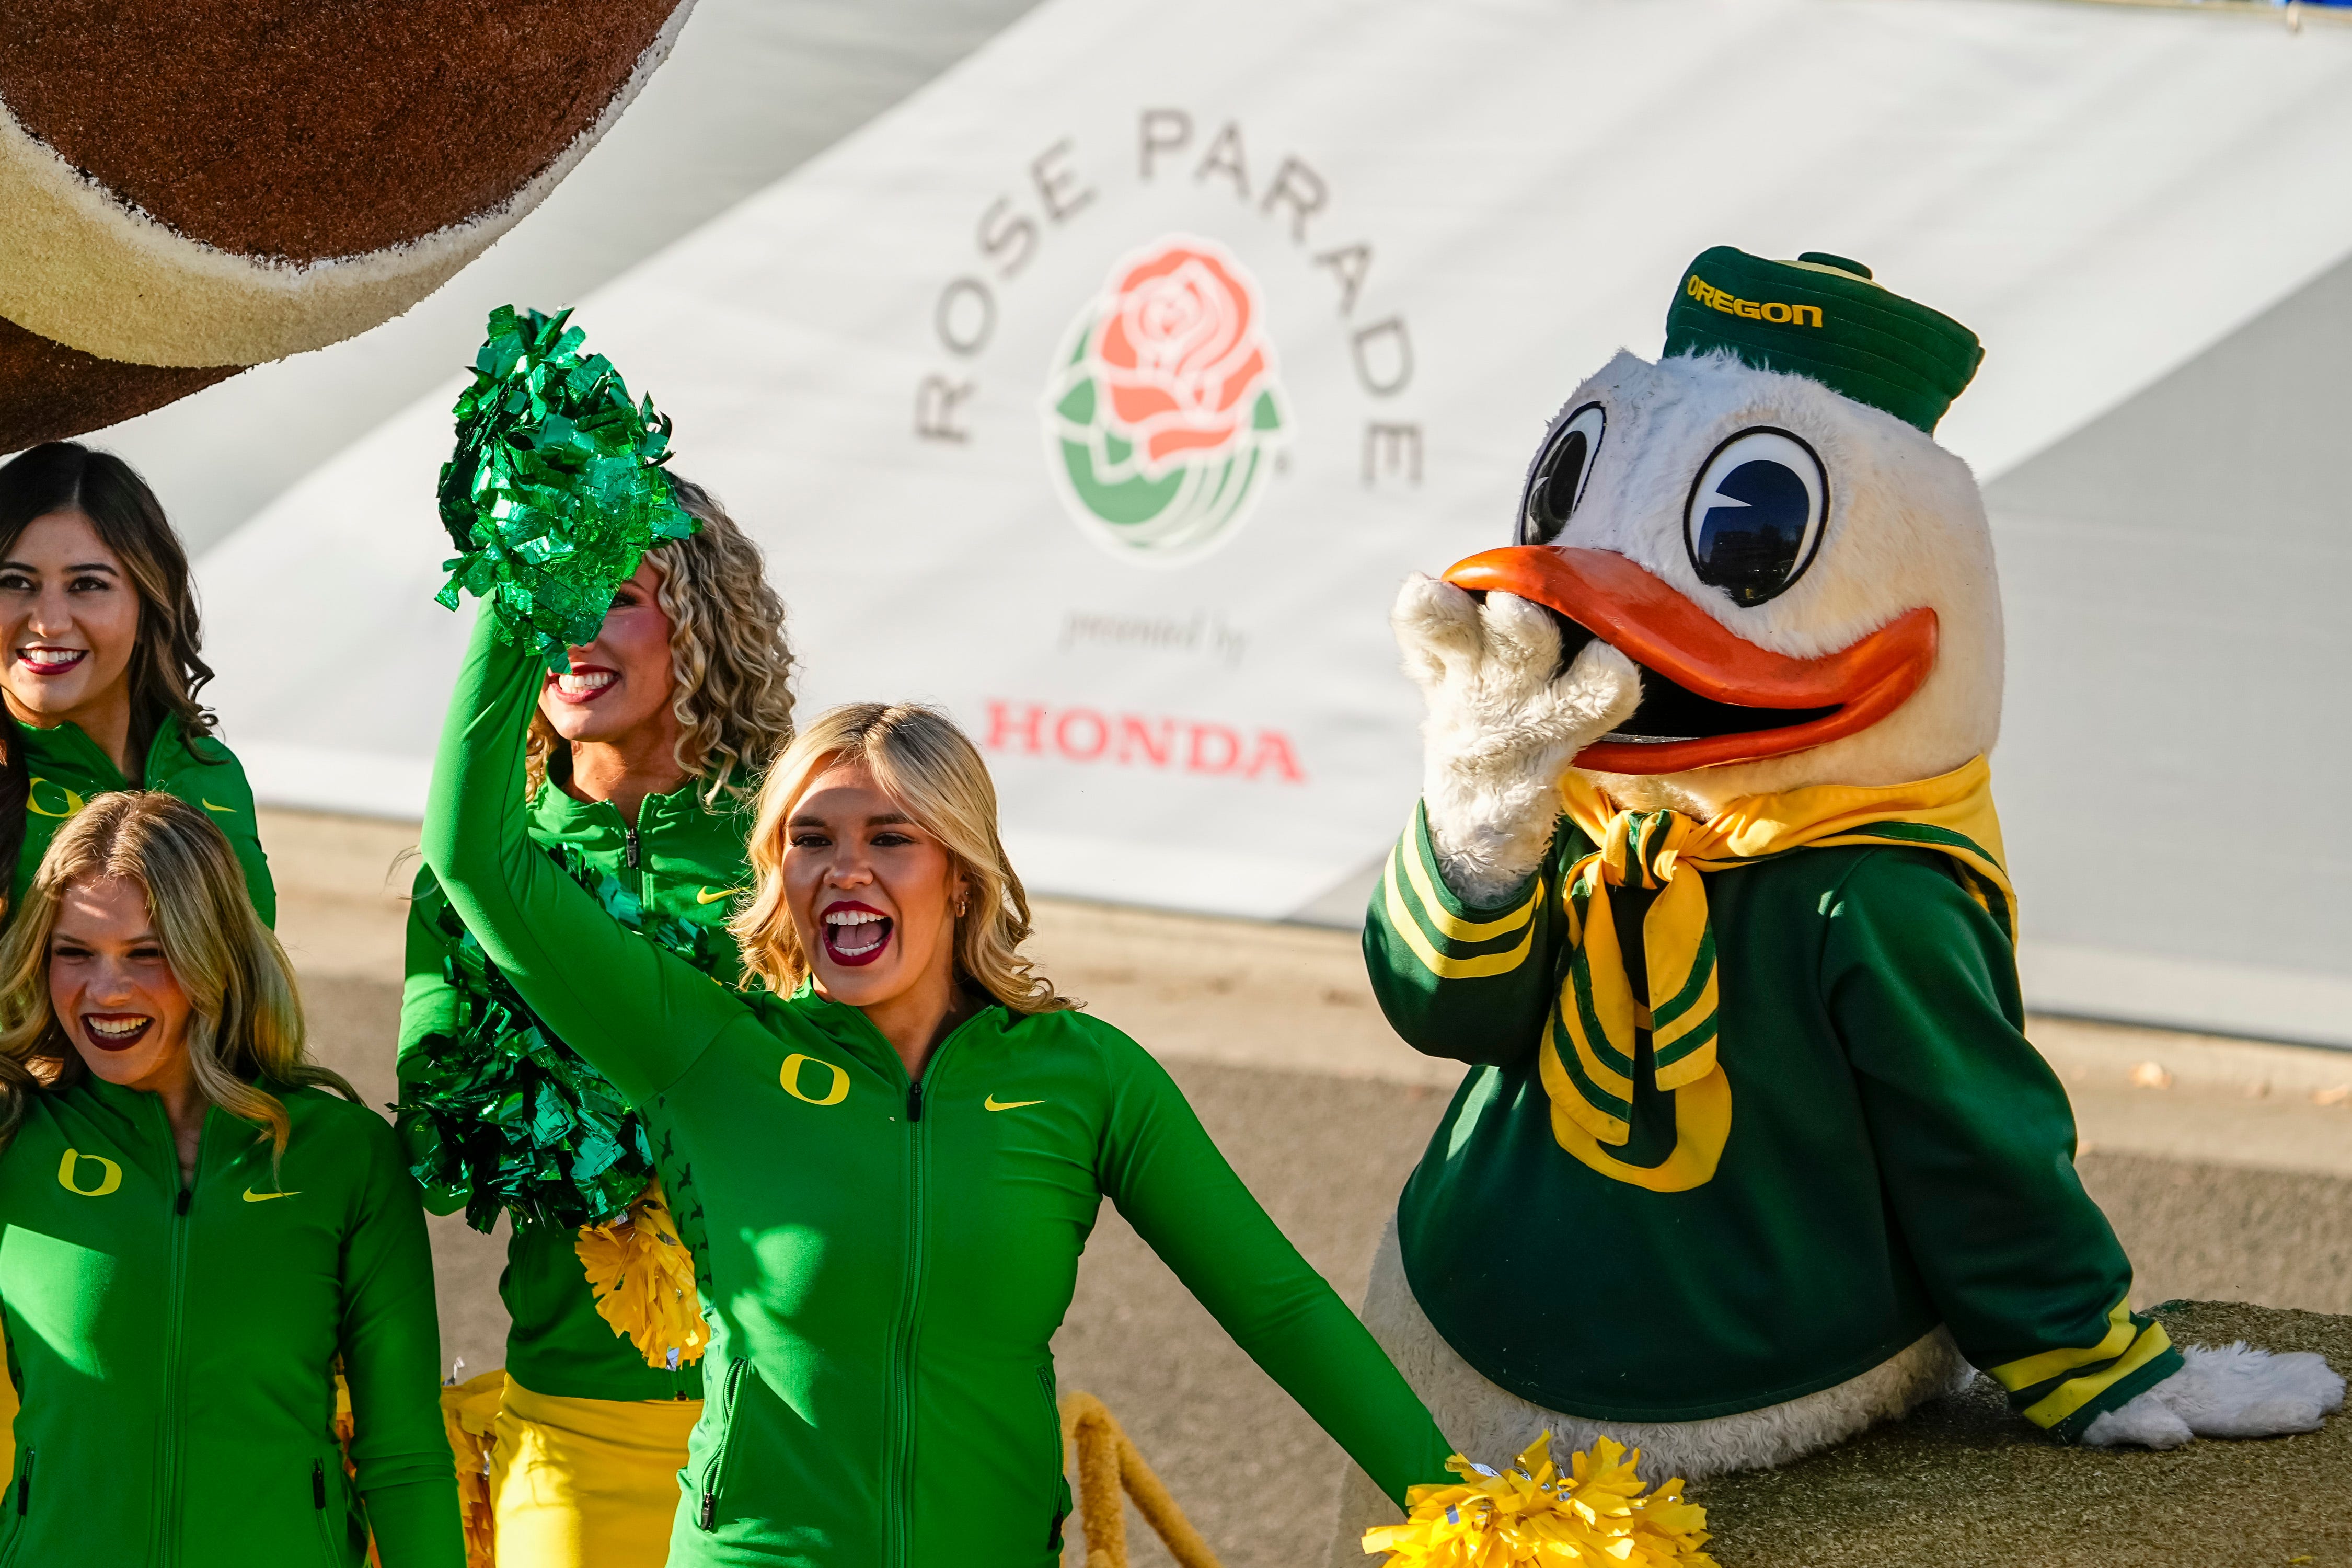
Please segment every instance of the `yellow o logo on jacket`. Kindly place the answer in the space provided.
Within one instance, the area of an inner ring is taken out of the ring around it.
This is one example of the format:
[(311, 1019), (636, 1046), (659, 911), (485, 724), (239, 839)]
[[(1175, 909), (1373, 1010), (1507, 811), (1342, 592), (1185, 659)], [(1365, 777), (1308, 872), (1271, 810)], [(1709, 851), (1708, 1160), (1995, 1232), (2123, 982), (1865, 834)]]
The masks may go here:
[(69, 818), (83, 809), (86, 804), (85, 798), (61, 784), (53, 786), (64, 796), (65, 810), (50, 810), (40, 803), (38, 786), (52, 782), (37, 775), (29, 780), (26, 810), (34, 815), (57, 819)]
[[(794, 1098), (816, 1106), (829, 1106), (840, 1103), (845, 1099), (850, 1088), (850, 1078), (845, 1069), (835, 1064), (802, 1054), (793, 1054), (783, 1060), (780, 1073), (781, 1086)], [(805, 1093), (799, 1085), (803, 1066), (811, 1063), (826, 1068), (832, 1076), (828, 1089), (823, 1097), (813, 1097)]]
[[(116, 1163), (100, 1155), (84, 1154), (70, 1147), (64, 1153), (58, 1170), (58, 1180), (61, 1186), (78, 1195), (95, 1197), (108, 1195), (120, 1188), (122, 1177), (121, 1167)], [(95, 1187), (83, 1187), (77, 1183), (79, 1163), (83, 1161), (93, 1162), (100, 1167), (100, 1180)]]

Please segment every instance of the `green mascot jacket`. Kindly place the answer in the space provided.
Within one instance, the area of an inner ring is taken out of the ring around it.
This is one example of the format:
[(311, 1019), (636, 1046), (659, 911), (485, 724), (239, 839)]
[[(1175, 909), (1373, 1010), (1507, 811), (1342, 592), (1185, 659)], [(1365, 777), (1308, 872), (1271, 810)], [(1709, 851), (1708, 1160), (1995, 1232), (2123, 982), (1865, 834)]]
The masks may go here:
[[(734, 944), (724, 930), (735, 895), (751, 879), (744, 854), (749, 816), (730, 801), (704, 802), (705, 780), (644, 800), (634, 829), (609, 802), (580, 802), (551, 783), (542, 784), (529, 805), (525, 827), (532, 843), (570, 846), (599, 874), (623, 879), (638, 898), (646, 918), (680, 921), (709, 928), (718, 978), (730, 985), (738, 975)], [(600, 1315), (574, 1245), (576, 1231), (557, 1226), (526, 1223), (513, 1226), (499, 1289), (510, 1317), (506, 1371), (532, 1393), (565, 1397), (628, 1401), (701, 1398), (702, 1366), (689, 1362), (673, 1372), (654, 1367)], [(460, 939), (464, 928), (428, 868), (417, 876), (409, 921), (399, 1049), (404, 1087), (460, 1025), (465, 1001), (449, 976), (486, 962)], [(427, 1207), (447, 1214), (466, 1204), (464, 1192), (427, 1192)]]
[[(1835, 1385), (1884, 1362), (1943, 1322), (1968, 1360), (2001, 1382), (2020, 1413), (2063, 1440), (2181, 1365), (2159, 1325), (2127, 1310), (2130, 1264), (2074, 1168), (2074, 1128), (2063, 1088), (2026, 1037), (2011, 939), (1937, 853), (1900, 847), (1810, 847), (1781, 854), (1707, 879), (1730, 1121), (1712, 1177), (1685, 1190), (1654, 1190), (1580, 1163), (1556, 1141), (1538, 1052), (1571, 961), (1560, 888), (1592, 845), (1563, 817), (1547, 866), (1493, 909), (1471, 908), (1451, 895), (1418, 813), (1373, 900), (1362, 942), (1374, 990), (1393, 1026), (1416, 1049), (1473, 1065), (1399, 1202), (1398, 1228), (1407, 1281), (1430, 1321), (1473, 1367), (1499, 1386), (1547, 1408), (1599, 1420), (1686, 1421), (1753, 1410)], [(1656, 1089), (1648, 1029), (1637, 1031), (1631, 1139), (1615, 1157), (1630, 1167), (1659, 1167), (1684, 1136), (1674, 1093)], [(1635, 996), (1646, 995), (1642, 921), (1649, 895), (1626, 888), (1612, 906)]]
[(1049, 1341), (1072, 1300), (1079, 1255), (1106, 1194), (1238, 1342), (1391, 1493), (1445, 1478), (1446, 1442), (1360, 1324), (1265, 1215), (1153, 1058), (1117, 1030), (1075, 1011), (1021, 1016), (992, 1005), (953, 1030), (913, 1083), (895, 1050), (858, 1011), (814, 996), (734, 992), (622, 929), (530, 840), (521, 793), (523, 736), (539, 683), (535, 664), (501, 639), (484, 613), (461, 671), (433, 777), (423, 850), (455, 908), (530, 1004), (646, 1116), (682, 1237), (692, 1250), (714, 1338), (705, 1363), (709, 1393), (691, 1444), (669, 1568), (760, 1563), (832, 1568), (1049, 1568), (1068, 1506)]
[[(65, 1089), (31, 1094), (26, 1118), (0, 1158), (0, 1314), (5, 1312), (10, 1375), (24, 1396), (15, 1425), (14, 1474), (0, 1501), (0, 1568), (241, 1568), (264, 1563), (360, 1568), (372, 1524), (384, 1568), (457, 1568), (463, 1558), (452, 1459), (438, 1405), (438, 1325), (424, 1216), (395, 1133), (374, 1111), (318, 1089), (273, 1088), (290, 1118), (290, 1139), (278, 1169), (259, 1130), (215, 1108), (206, 1114), (194, 1184), (185, 1188), (161, 1099), (82, 1076)], [(351, 1482), (334, 1431), (336, 1358), (348, 1378), (355, 1424)]]

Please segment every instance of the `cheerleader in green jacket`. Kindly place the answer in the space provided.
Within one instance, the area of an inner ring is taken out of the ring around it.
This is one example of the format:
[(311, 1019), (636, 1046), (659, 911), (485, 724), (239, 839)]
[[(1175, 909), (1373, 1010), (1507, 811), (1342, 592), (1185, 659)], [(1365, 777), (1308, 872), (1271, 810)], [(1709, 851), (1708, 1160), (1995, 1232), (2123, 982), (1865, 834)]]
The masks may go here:
[[(535, 1568), (627, 1568), (661, 1560), (703, 1388), (700, 1343), (670, 1344), (641, 1328), (633, 1339), (600, 1314), (578, 1244), (585, 1226), (660, 1201), (642, 1127), (609, 1084), (566, 1048), (488, 959), (427, 869), (417, 878), (400, 1036), (403, 1122), (431, 1208), (465, 1210), (486, 1231), (503, 1208), (513, 1223), (499, 1290), (512, 1320), (485, 1479), (500, 1559)], [(758, 770), (791, 738), (790, 653), (757, 547), (702, 489), (673, 477), (671, 489), (701, 527), (692, 537), (654, 548), (618, 591), (596, 639), (571, 649), (567, 672), (544, 675), (529, 727), (521, 804), (526, 836), (598, 896), (608, 916), (730, 985), (740, 973), (735, 943), (724, 927), (734, 898), (751, 880), (743, 849)], [(573, 1114), (551, 1123), (544, 1109), (557, 1100)]]
[[(13, 1477), (0, 1508), (0, 1565), (169, 1563), (178, 1568), (313, 1563), (360, 1568), (372, 1530), (383, 1568), (456, 1568), (463, 1557), (436, 1391), (437, 1323), (423, 1213), (392, 1129), (304, 1054), (300, 1012), (284, 953), (253, 912), (233, 847), (200, 809), (154, 791), (101, 795), (55, 836), (0, 951), (0, 1309), (6, 1321), (10, 1380), (21, 1393)], [(337, 1365), (346, 1376), (354, 1426), (346, 1460), (337, 1433)]]
[[(194, 700), (213, 673), (200, 657), (200, 628), (185, 553), (152, 490), (121, 458), (68, 441), (34, 447), (0, 467), (0, 693), (8, 717), (0, 722), (0, 866), (8, 875), (0, 924), (13, 916), (53, 835), (93, 797), (110, 791), (142, 787), (168, 793), (207, 813), (233, 845), (253, 904), (265, 924), (275, 924), (275, 890), (257, 835), (252, 795), (238, 762), (213, 732), (214, 717)], [(5, 1479), (5, 1424), (14, 1410), (12, 1391), (0, 1384), (0, 1479)]]
[(185, 553), (152, 490), (122, 459), (68, 441), (34, 447), (0, 468), (0, 691), (12, 722), (0, 728), (0, 866), (7, 867), (9, 907), (21, 900), (52, 834), (99, 794), (125, 789), (160, 789), (206, 813), (232, 844), (253, 904), (265, 924), (275, 924), (275, 892), (257, 834), (252, 794), (238, 762), (213, 733), (214, 718), (195, 699), (213, 673), (200, 656), (200, 625)]
[(595, 900), (531, 843), (522, 796), (524, 739), (541, 673), (483, 615), (460, 676), (433, 777), (423, 852), (470, 930), (541, 1016), (617, 1086), (644, 1116), (712, 1322), (708, 1404), (692, 1442), (667, 1563), (878, 1568), (1043, 1568), (1056, 1561), (1067, 1507), (1050, 1339), (1071, 1301), (1079, 1255), (1106, 1194), (1236, 1339), (1391, 1495), (1445, 1477), (1446, 1442), (1360, 1323), (1278, 1232), (1218, 1152), (1162, 1068), (1133, 1041), (1061, 1000), (1016, 951), (1029, 931), (1025, 900), (997, 838), (993, 789), (971, 743), (940, 715), (915, 707), (837, 709), (803, 731), (767, 774), (750, 847), (757, 889), (733, 927), (762, 989), (732, 992), (674, 956), (617, 930)]

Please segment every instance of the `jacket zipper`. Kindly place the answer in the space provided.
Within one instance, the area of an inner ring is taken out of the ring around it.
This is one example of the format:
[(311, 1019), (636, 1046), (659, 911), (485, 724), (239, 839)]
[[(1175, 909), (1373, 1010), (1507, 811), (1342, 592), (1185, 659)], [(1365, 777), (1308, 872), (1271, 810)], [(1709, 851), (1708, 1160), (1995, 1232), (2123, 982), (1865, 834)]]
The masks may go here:
[[(151, 1559), (161, 1568), (173, 1568), (180, 1559), (181, 1514), (183, 1510), (181, 1460), (184, 1441), (182, 1381), (186, 1288), (194, 1193), (203, 1173), (203, 1139), (201, 1131), (196, 1170), (189, 1184), (179, 1189), (173, 1205), (171, 1266), (169, 1275), (163, 1421), (159, 1431), (163, 1447), (163, 1484), (156, 1517), (159, 1538)], [(176, 1173), (178, 1166), (176, 1143), (159, 1101), (155, 1115), (164, 1119), (164, 1142), (169, 1168)]]
[(311, 1483), (315, 1517), (326, 1561), (333, 1568), (342, 1568), (328, 1510), (328, 1488), (324, 1462), (314, 1458)]
[(726, 1463), (733, 1447), (739, 1413), (740, 1385), (750, 1364), (747, 1361), (734, 1361), (730, 1364), (722, 1391), (722, 1424), (718, 1449), (705, 1469), (697, 1516), (697, 1527), (707, 1533), (715, 1531), (717, 1506), (726, 1476)]
[[(915, 1458), (913, 1435), (917, 1353), (927, 1259), (929, 1130), (923, 1119), (923, 1079), (910, 1078), (908, 1100), (907, 1199), (904, 1239), (905, 1263), (887, 1405), (885, 1496), (885, 1562), (888, 1568), (902, 1568), (910, 1561), (910, 1534)], [(926, 1065), (926, 1071), (934, 1068), (950, 1043), (944, 1040)]]
[[(651, 927), (656, 916), (655, 879), (649, 867), (645, 864), (640, 827), (634, 826), (625, 826), (625, 860), (627, 868), (637, 872), (637, 895), (639, 902), (641, 926)], [(644, 807), (640, 805), (640, 818), (642, 822)]]

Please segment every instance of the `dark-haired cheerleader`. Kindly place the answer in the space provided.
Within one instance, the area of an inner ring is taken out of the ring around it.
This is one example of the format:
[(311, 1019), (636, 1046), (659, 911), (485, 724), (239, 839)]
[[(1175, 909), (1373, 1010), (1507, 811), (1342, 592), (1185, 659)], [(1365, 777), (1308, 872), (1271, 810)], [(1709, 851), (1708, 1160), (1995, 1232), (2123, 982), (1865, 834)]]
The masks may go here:
[(6, 914), (13, 914), (51, 837), (97, 795), (132, 787), (165, 791), (206, 813), (235, 848), (254, 908), (266, 924), (275, 924), (275, 891), (257, 833), (252, 794), (240, 763), (213, 732), (214, 718), (196, 700), (213, 672), (202, 658), (200, 629), (186, 554), (153, 492), (122, 458), (68, 441), (30, 447), (0, 468), (0, 690), (11, 722), (0, 726), (0, 868), (8, 873)]

